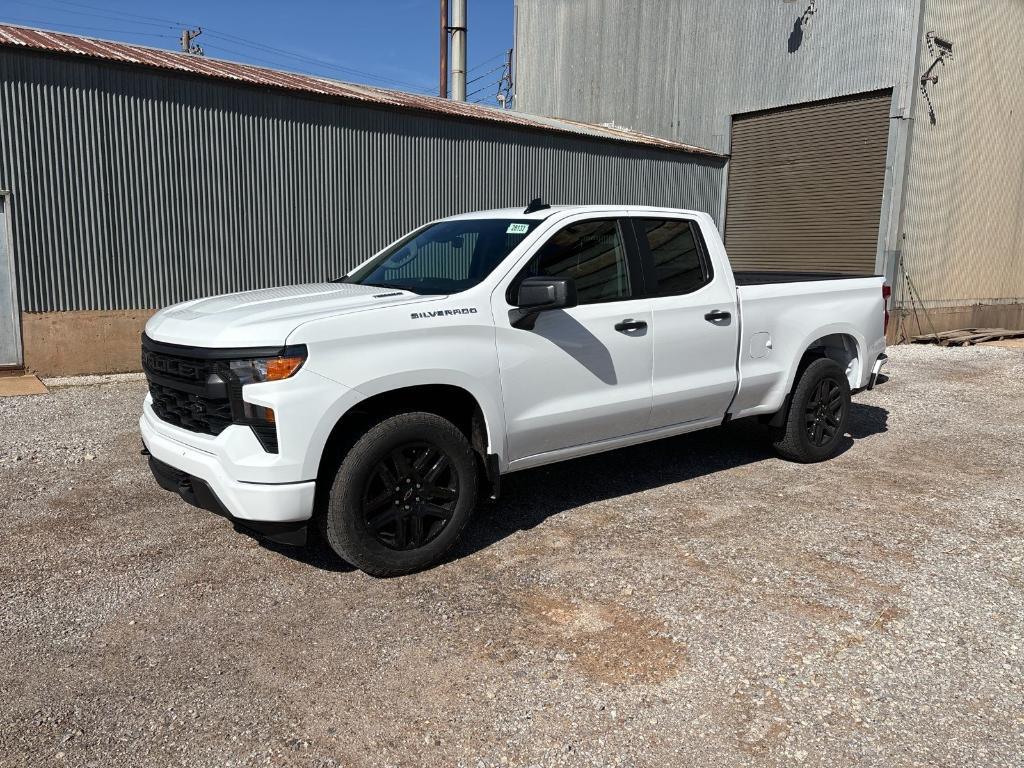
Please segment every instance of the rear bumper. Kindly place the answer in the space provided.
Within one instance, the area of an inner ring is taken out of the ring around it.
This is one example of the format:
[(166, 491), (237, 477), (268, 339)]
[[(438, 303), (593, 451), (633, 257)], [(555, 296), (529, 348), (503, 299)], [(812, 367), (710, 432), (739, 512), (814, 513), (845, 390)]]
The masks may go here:
[(230, 476), (218, 456), (181, 443), (160, 432), (148, 413), (144, 413), (139, 424), (144, 445), (151, 457), (151, 467), (160, 486), (176, 492), (188, 502), (226, 516), (239, 525), (251, 529), (265, 528), (271, 530), (303, 527), (312, 516), (316, 481), (285, 483), (258, 483), (237, 481)]
[(870, 391), (876, 386), (883, 367), (888, 363), (888, 357), (884, 354), (880, 354), (877, 359), (872, 369), (870, 377), (866, 389)]

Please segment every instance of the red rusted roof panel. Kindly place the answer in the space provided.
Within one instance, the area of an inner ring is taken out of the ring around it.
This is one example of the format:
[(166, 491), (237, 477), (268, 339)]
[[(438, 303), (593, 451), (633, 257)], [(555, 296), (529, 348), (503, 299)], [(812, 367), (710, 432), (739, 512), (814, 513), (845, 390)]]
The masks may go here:
[(282, 71), (207, 57), (24, 27), (0, 24), (0, 45), (105, 60), (266, 87), (309, 93), (384, 106), (423, 111), (473, 120), (530, 128), (553, 133), (579, 135), (716, 157), (724, 156), (703, 148), (618, 128), (543, 117), (435, 97), (342, 82), (331, 79)]

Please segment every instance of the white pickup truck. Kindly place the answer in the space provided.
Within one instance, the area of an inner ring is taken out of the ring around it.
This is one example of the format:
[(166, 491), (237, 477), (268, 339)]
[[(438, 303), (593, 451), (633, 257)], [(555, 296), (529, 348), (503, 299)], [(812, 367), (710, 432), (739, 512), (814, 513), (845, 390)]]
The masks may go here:
[(309, 523), (317, 524), (336, 553), (371, 575), (397, 575), (435, 564), (455, 544), (482, 493), (496, 499), (502, 474), (723, 424), (730, 419), (760, 416), (779, 455), (806, 463), (832, 457), (844, 438), (852, 391), (873, 387), (884, 362), (887, 290), (881, 277), (733, 272), (714, 221), (704, 213), (663, 208), (604, 206), (551, 207), (534, 200), (528, 208), (482, 211), (431, 222), (402, 238), (337, 281), (247, 292), (186, 302), (161, 310), (146, 324), (141, 355), (149, 386), (140, 422), (145, 453), (159, 484), (259, 535), (284, 543), (304, 544)]

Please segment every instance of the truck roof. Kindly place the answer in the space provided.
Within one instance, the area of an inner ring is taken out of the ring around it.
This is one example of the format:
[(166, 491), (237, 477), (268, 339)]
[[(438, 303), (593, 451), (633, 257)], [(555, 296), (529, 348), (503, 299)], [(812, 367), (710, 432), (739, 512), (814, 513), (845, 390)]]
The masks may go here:
[(606, 205), (555, 205), (529, 213), (525, 213), (525, 206), (519, 207), (492, 209), (464, 213), (442, 218), (446, 221), (465, 219), (493, 218), (504, 219), (524, 219), (543, 220), (556, 213), (576, 213), (601, 212), (625, 208), (638, 213), (662, 214), (667, 213), (696, 215), (697, 211), (664, 207), (604, 204)]

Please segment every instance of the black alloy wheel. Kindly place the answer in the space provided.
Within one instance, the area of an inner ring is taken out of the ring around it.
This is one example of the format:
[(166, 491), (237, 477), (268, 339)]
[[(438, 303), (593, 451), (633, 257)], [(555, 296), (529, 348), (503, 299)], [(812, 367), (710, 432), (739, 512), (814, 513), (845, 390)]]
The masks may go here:
[(823, 378), (817, 384), (805, 408), (805, 425), (811, 444), (817, 447), (822, 447), (834, 440), (842, 423), (847, 400), (843, 396), (843, 391), (838, 382), (830, 378)]
[(819, 358), (808, 362), (798, 376), (787, 408), (778, 415), (784, 415), (784, 420), (769, 427), (773, 447), (780, 456), (791, 461), (806, 463), (822, 461), (837, 455), (843, 448), (851, 404), (851, 392), (846, 370), (833, 359)]
[(456, 543), (475, 509), (478, 490), (480, 459), (473, 449), (468, 438), (452, 421), (438, 414), (424, 411), (410, 411), (382, 415), (368, 423), (362, 432), (352, 436), (352, 443), (345, 449), (331, 483), (326, 506), (318, 513), (321, 527), (332, 549), (342, 558), (370, 575), (385, 577), (407, 574), (439, 563)]
[(398, 550), (417, 549), (434, 540), (444, 529), (452, 518), (458, 502), (460, 485), (458, 472), (450, 457), (437, 445), (423, 441), (401, 444), (375, 463), (369, 475), (362, 496), (362, 513), (364, 522), (376, 541), (389, 549)]

